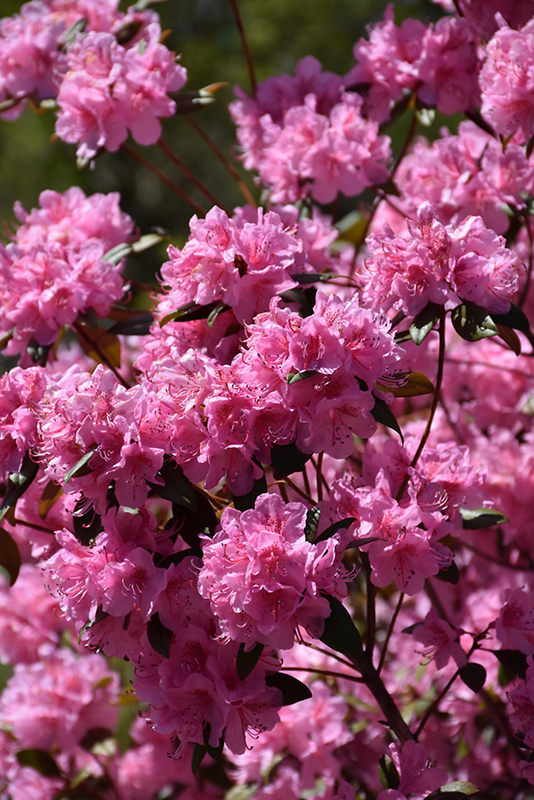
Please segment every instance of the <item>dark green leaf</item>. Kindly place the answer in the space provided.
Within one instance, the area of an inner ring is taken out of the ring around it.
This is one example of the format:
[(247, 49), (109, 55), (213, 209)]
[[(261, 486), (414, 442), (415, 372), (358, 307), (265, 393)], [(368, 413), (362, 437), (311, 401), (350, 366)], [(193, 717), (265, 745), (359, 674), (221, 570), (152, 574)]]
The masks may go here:
[(128, 318), (119, 321), (109, 328), (109, 332), (113, 334), (132, 335), (147, 335), (154, 321), (153, 315), (147, 311), (142, 313), (134, 314)]
[(438, 572), (436, 577), (443, 581), (447, 582), (454, 585), (458, 584), (460, 577), (459, 571), (457, 566), (453, 560), (450, 565), (446, 568), (442, 569)]
[(150, 618), (147, 625), (147, 635), (149, 643), (154, 650), (166, 659), (170, 658), (170, 650), (173, 636), (173, 632), (164, 626), (159, 617), (159, 613), (155, 613)]
[(301, 285), (310, 284), (317, 282), (323, 282), (328, 281), (339, 276), (333, 273), (304, 273), (300, 274), (290, 275), (290, 277)]
[(266, 676), (265, 682), (267, 686), (273, 687), (277, 689), (282, 693), (283, 699), (283, 706), (291, 705), (312, 697), (312, 694), (308, 686), (292, 676), (286, 673), (279, 672)]
[(338, 599), (327, 595), (325, 596), (331, 607), (331, 614), (325, 621), (324, 630), (320, 640), (332, 649), (345, 655), (352, 659), (361, 656), (363, 652), (361, 637), (349, 613)]
[(35, 748), (23, 749), (16, 753), (16, 759), (21, 766), (33, 768), (43, 776), (53, 778), (61, 777), (61, 773), (55, 761), (49, 753), (43, 750)]
[(498, 334), (501, 339), (505, 342), (514, 353), (518, 356), (521, 354), (521, 343), (519, 338), (513, 329), (508, 327), (497, 324)]
[(416, 629), (422, 625), (424, 625), (422, 621), (414, 623), (413, 624), (403, 629), (402, 630), (401, 632), (405, 634), (412, 635)]
[(10, 586), (13, 586), (18, 576), (21, 564), (21, 559), (17, 544), (6, 530), (0, 529), (0, 566), (8, 573)]
[(231, 308), (227, 304), (220, 302), (215, 305), (212, 311), (208, 314), (207, 321), (208, 327), (213, 328), (215, 322), (218, 316), (225, 311), (229, 310)]
[(412, 336), (410, 330), (405, 330), (401, 331), (397, 331), (394, 336), (394, 339), (397, 344), (401, 344), (408, 341), (412, 341)]
[(317, 531), (321, 514), (321, 510), (318, 508), (312, 508), (308, 510), (306, 518), (306, 522), (304, 531), (306, 540), (309, 542), (313, 542), (317, 533)]
[(486, 310), (470, 302), (466, 302), (452, 310), (451, 315), (452, 323), (457, 333), (466, 341), (477, 341), (484, 338), (494, 336), (498, 334), (498, 330), (496, 324)]
[(384, 789), (398, 789), (400, 782), (400, 777), (394, 762), (386, 755), (382, 755), (379, 760), (378, 771), (380, 781)]
[(236, 668), (238, 676), (243, 682), (253, 670), (260, 658), (264, 649), (264, 644), (258, 642), (251, 650), (245, 651), (244, 643), (241, 643), (239, 647), (236, 662)]
[(496, 314), (492, 313), (491, 316), (496, 324), (524, 332), (528, 332), (530, 327), (529, 320), (520, 307), (511, 302), (511, 309), (505, 314)]
[(219, 305), (219, 301), (215, 301), (205, 305), (200, 305), (194, 302), (187, 303), (164, 317), (160, 322), (160, 328), (169, 322), (180, 322), (197, 320), (202, 319), (207, 319), (215, 308)]
[(486, 670), (482, 665), (474, 662), (470, 662), (459, 669), (459, 675), (461, 679), (473, 692), (478, 693), (483, 688), (486, 678)]
[(274, 477), (277, 480), (285, 478), (293, 473), (302, 471), (308, 460), (312, 457), (312, 453), (307, 454), (299, 451), (295, 443), (284, 445), (274, 445), (271, 450), (270, 454)]
[(194, 776), (196, 776), (203, 760), (207, 753), (207, 747), (198, 743), (195, 743), (193, 749), (191, 761), (191, 769)]
[(375, 397), (375, 404), (371, 412), (372, 415), (376, 421), (393, 430), (398, 433), (401, 438), (402, 443), (404, 443), (404, 439), (399, 425), (393, 413), (388, 405), (384, 400)]
[(16, 504), (17, 500), (21, 497), (30, 485), (36, 476), (39, 468), (38, 464), (31, 459), (30, 454), (25, 454), (20, 471), (16, 473), (10, 473), (5, 494), (0, 504), (0, 520), (2, 520), (10, 507)]
[(417, 314), (409, 328), (410, 334), (412, 339), (416, 345), (420, 345), (432, 330), (443, 312), (443, 307), (431, 302), (418, 314)]
[(198, 492), (192, 483), (185, 476), (181, 467), (177, 463), (167, 458), (157, 474), (164, 484), (148, 483), (157, 495), (172, 502), (186, 507), (194, 511), (198, 505)]
[(252, 489), (245, 495), (233, 495), (233, 500), (234, 506), (238, 511), (243, 511), (254, 508), (255, 502), (258, 496), (267, 492), (267, 483), (265, 475), (264, 473), (260, 478), (256, 480)]
[(497, 510), (488, 508), (470, 509), (459, 508), (462, 519), (462, 525), (464, 529), (474, 530), (499, 525), (510, 521), (507, 517)]
[(509, 673), (510, 679), (517, 677), (524, 679), (525, 677), (528, 664), (527, 661), (527, 656), (522, 652), (515, 650), (502, 649), (497, 651), (493, 651), (493, 653), (507, 673)]
[(357, 521), (357, 518), (349, 517), (334, 523), (324, 530), (314, 541), (315, 545), (330, 538), (339, 530), (350, 527), (350, 525)]
[(315, 376), (318, 373), (314, 370), (308, 370), (300, 373), (296, 372), (288, 373), (286, 380), (289, 385), (293, 384), (305, 379)]

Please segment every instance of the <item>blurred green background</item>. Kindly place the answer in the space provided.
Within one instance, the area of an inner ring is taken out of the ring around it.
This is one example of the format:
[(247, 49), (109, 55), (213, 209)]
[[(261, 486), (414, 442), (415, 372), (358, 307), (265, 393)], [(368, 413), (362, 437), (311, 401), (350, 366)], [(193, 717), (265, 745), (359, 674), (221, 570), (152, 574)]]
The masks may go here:
[[(63, 191), (73, 184), (81, 186), (86, 193), (120, 191), (122, 206), (135, 220), (144, 234), (157, 225), (171, 232), (173, 242), (180, 246), (187, 236), (192, 209), (154, 176), (124, 152), (106, 153), (98, 158), (93, 168), (76, 169), (75, 147), (53, 139), (55, 112), (37, 113), (28, 109), (14, 122), (0, 121), (0, 215), (3, 220), (14, 222), (13, 203), (19, 199), (27, 210), (37, 205), (39, 193), (45, 188)], [(247, 0), (238, 0), (259, 82), (272, 74), (293, 73), (296, 62), (307, 54), (315, 55), (327, 69), (343, 75), (353, 65), (352, 46), (365, 33), (366, 25), (382, 19), (387, 0)], [(225, 107), (233, 98), (233, 87), (237, 84), (248, 92), (251, 88), (230, 0), (166, 0), (153, 5), (160, 15), (163, 28), (171, 31), (165, 44), (182, 56), (181, 62), (188, 70), (188, 89), (196, 89), (220, 81), (229, 84), (217, 92), (217, 103), (194, 114), (194, 118), (229, 157), (235, 145), (234, 129)], [(210, 190), (220, 204), (229, 209), (245, 202), (236, 184), (183, 117), (163, 121), (163, 140)], [(204, 206), (209, 204), (157, 147), (142, 148), (129, 142)], [(396, 24), (411, 16), (433, 21), (441, 15), (440, 8), (424, 0), (394, 3)], [(137, 265), (131, 265), (138, 278), (150, 281), (166, 253), (163, 246), (138, 258)], [(0, 0), (2, 17), (18, 12), (22, 3), (16, 0)], [(252, 177), (245, 174), (245, 181), (254, 190)], [(129, 6), (121, 2), (121, 11)], [(402, 121), (398, 139), (402, 139)]]

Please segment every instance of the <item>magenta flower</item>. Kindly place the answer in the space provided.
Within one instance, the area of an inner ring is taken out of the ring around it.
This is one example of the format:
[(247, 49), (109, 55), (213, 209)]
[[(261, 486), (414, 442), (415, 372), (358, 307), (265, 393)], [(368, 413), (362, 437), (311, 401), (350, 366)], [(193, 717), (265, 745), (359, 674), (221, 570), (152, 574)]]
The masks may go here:
[(224, 636), (251, 646), (254, 642), (268, 643), (272, 648), (290, 649), (300, 626), (315, 636), (321, 635), (324, 620), (330, 613), (330, 606), (320, 593), (343, 595), (345, 571), (341, 563), (342, 547), (338, 536), (317, 545), (307, 542), (304, 533), (307, 509), (302, 503), (286, 503), (277, 495), (262, 495), (256, 500), (255, 509), (242, 512), (227, 507), (221, 518), (221, 527), (212, 540), (203, 538), (204, 564), (199, 576), (199, 593), (208, 599)]
[(416, 627), (413, 634), (416, 641), (420, 642), (425, 646), (424, 655), (435, 662), (437, 669), (443, 669), (452, 657), (459, 668), (467, 664), (467, 658), (458, 641), (461, 630), (452, 628), (445, 620), (439, 618), (436, 609), (432, 608), (425, 618), (423, 624)]

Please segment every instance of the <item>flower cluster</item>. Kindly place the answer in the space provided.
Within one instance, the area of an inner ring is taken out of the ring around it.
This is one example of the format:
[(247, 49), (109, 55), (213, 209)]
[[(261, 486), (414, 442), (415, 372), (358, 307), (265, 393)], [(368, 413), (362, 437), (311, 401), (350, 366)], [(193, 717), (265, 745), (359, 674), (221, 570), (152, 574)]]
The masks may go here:
[[(231, 105), (245, 168), (257, 170), (264, 204), (196, 213), (183, 246), (170, 245), (157, 290), (128, 297), (120, 259), (160, 236), (139, 238), (116, 193), (87, 196), (79, 189), (42, 192), (38, 208), (15, 207), (17, 224), (0, 250), (0, 348), (20, 363), (5, 362), (0, 388), (0, 800), (85, 796), (130, 800), (180, 795), (181, 800), (228, 800), (232, 797), (353, 800), (354, 795), (390, 800), (472, 791), (474, 784), (497, 800), (524, 800), (534, 779), (534, 637), (532, 499), (534, 488), (534, 339), (527, 316), (534, 311), (532, 197), (534, 189), (529, 63), (533, 24), (522, 1), (512, 11), (501, 1), (457, 0), (451, 15), (428, 25), (414, 18), (395, 26), (392, 8), (355, 48), (356, 65), (344, 78), (324, 70), (312, 56), (299, 62), (295, 76), (270, 77)], [(140, 3), (123, 13), (115, 0), (33, 0), (0, 26), (0, 114), (13, 119), (28, 102), (57, 98), (59, 135), (77, 145), (81, 161), (120, 147), (129, 132), (142, 145), (160, 139), (160, 120), (176, 112), (170, 93), (182, 87), (186, 74), (163, 44), (158, 16)], [(433, 143), (416, 136), (417, 120), (429, 121), (432, 111), (467, 114), (454, 134), (445, 129)], [(396, 164), (390, 168), (389, 123), (401, 113), (412, 118)], [(180, 757), (188, 754), (199, 784)], [(353, 211), (333, 225), (344, 204)]]
[(0, 294), (0, 329), (8, 341), (7, 354), (24, 354), (30, 343), (34, 348), (48, 347), (56, 341), (60, 329), (75, 322), (79, 315), (92, 310), (101, 317), (107, 316), (112, 304), (123, 297), (126, 287), (121, 274), (123, 262), (115, 263), (106, 259), (108, 250), (132, 237), (133, 221), (119, 209), (118, 194), (86, 196), (80, 189), (72, 188), (63, 195), (52, 191), (43, 192), (40, 198), (41, 207), (28, 213), (18, 204), (15, 211), (22, 224), (14, 233), (12, 243), (0, 247), (0, 273), (3, 279)]
[(182, 88), (186, 80), (186, 70), (176, 63), (176, 56), (159, 42), (162, 32), (156, 12), (131, 10), (126, 13), (118, 11), (118, 0), (33, 0), (23, 5), (20, 14), (0, 20), (0, 40), (2, 44), (0, 62), (0, 112), (6, 119), (14, 119), (22, 112), (27, 98), (36, 101), (56, 99), (59, 109), (56, 131), (59, 137), (70, 143), (78, 143), (77, 153), (80, 158), (91, 160), (103, 149), (114, 151), (126, 140), (129, 131), (137, 142), (147, 145), (157, 141), (161, 132), (160, 118), (173, 116), (176, 106), (168, 94)]
[(419, 209), (416, 222), (406, 221), (410, 237), (396, 236), (390, 227), (386, 226), (383, 234), (374, 234), (367, 239), (371, 256), (364, 264), (370, 276), (365, 291), (370, 304), (376, 308), (386, 309), (392, 307), (402, 311), (409, 316), (416, 316), (429, 302), (450, 310), (462, 301), (469, 301), (498, 314), (506, 313), (519, 287), (519, 280), (526, 270), (517, 255), (506, 247), (504, 239), (485, 225), (481, 217), (467, 217), (456, 227), (444, 225), (437, 220), (433, 206), (424, 202)]
[(360, 194), (366, 187), (383, 183), (387, 180), (390, 155), (389, 137), (379, 135), (376, 123), (365, 119), (361, 114), (362, 101), (358, 95), (344, 90), (343, 80), (334, 74), (322, 71), (320, 63), (314, 57), (306, 57), (297, 65), (295, 78), (286, 75), (268, 79), (259, 85), (254, 100), (238, 90), (238, 99), (231, 104), (230, 111), (238, 127), (237, 132), (245, 166), (258, 172), (262, 184), (271, 191), (271, 201), (283, 203), (310, 196), (319, 203), (330, 203), (340, 191), (350, 197)]

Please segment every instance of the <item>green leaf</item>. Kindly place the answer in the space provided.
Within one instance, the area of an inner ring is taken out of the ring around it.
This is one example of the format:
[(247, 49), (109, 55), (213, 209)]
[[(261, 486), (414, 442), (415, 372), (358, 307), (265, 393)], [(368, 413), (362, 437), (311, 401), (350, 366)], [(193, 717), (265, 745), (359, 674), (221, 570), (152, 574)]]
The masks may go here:
[(49, 511), (61, 496), (63, 493), (62, 487), (50, 479), (43, 490), (38, 506), (38, 512), (41, 519), (45, 519)]
[(170, 656), (170, 650), (173, 636), (173, 632), (164, 626), (159, 617), (157, 612), (150, 617), (147, 626), (147, 638), (152, 648), (167, 660)]
[(180, 465), (179, 465), (171, 459), (166, 459), (156, 476), (161, 479), (163, 483), (149, 483), (150, 487), (161, 497), (195, 511), (198, 505), (198, 493), (194, 485), (186, 478)]
[(287, 673), (280, 672), (265, 676), (265, 685), (276, 688), (282, 693), (283, 699), (283, 706), (291, 705), (306, 699), (312, 698), (312, 693), (307, 685)]
[(465, 781), (456, 781), (445, 785), (425, 797), (425, 800), (465, 800), (465, 797), (477, 794), (480, 791), (475, 784)]
[(404, 443), (404, 439), (399, 425), (395, 417), (388, 404), (383, 400), (375, 397), (375, 404), (371, 412), (371, 413), (376, 422), (380, 423), (398, 433), (401, 439), (402, 443)]
[(443, 307), (431, 302), (421, 311), (417, 314), (410, 326), (409, 331), (412, 339), (418, 347), (433, 329), (443, 312)]
[(377, 383), (377, 387), (384, 392), (390, 392), (396, 397), (411, 397), (434, 393), (435, 388), (431, 381), (421, 372), (414, 371), (410, 373), (402, 384), (396, 386), (390, 385), (382, 380)]
[(475, 662), (470, 662), (459, 669), (459, 675), (461, 679), (473, 692), (478, 693), (483, 688), (487, 674), (485, 669), (482, 665)]
[(509, 519), (503, 514), (497, 510), (488, 508), (470, 509), (460, 508), (460, 514), (462, 518), (462, 528), (470, 530), (474, 530), (502, 524), (509, 522)]
[(8, 532), (0, 528), (0, 566), (6, 571), (9, 576), (9, 585), (13, 586), (18, 576), (21, 564), (21, 556), (17, 544)]
[(300, 274), (297, 274), (289, 276), (297, 282), (302, 285), (311, 284), (317, 282), (325, 282), (330, 280), (339, 276), (334, 273), (304, 273)]
[(214, 310), (219, 305), (219, 301), (215, 301), (205, 305), (200, 305), (194, 302), (187, 303), (174, 311), (166, 315), (158, 324), (162, 327), (169, 322), (180, 322), (207, 319)]
[(528, 665), (527, 660), (527, 656), (523, 653), (516, 650), (502, 649), (497, 651), (493, 651), (493, 653), (503, 668), (509, 675), (509, 680), (510, 680), (516, 677), (525, 678)]
[(357, 518), (349, 517), (334, 523), (324, 530), (317, 539), (314, 540), (314, 543), (317, 544), (330, 538), (339, 530), (350, 527), (350, 525), (357, 521)]
[(319, 640), (334, 650), (343, 654), (353, 659), (362, 655), (363, 651), (361, 636), (352, 619), (349, 613), (343, 605), (338, 599), (328, 595), (324, 595), (329, 603), (331, 608), (330, 616), (326, 619), (323, 633)]
[(147, 335), (154, 321), (153, 315), (148, 312), (143, 312), (134, 314), (125, 319), (119, 321), (109, 328), (109, 333), (125, 335)]
[(498, 334), (498, 329), (496, 324), (486, 310), (470, 302), (465, 302), (452, 310), (451, 315), (452, 323), (457, 333), (466, 341), (477, 341), (485, 338), (494, 336)]
[(65, 484), (68, 484), (72, 477), (76, 477), (75, 478), (84, 476), (90, 474), (91, 470), (86, 465), (95, 453), (97, 448), (93, 448), (82, 456), (78, 461), (66, 474), (63, 479)]
[(233, 495), (233, 500), (234, 506), (238, 511), (243, 511), (254, 508), (255, 502), (258, 496), (267, 492), (267, 483), (265, 475), (264, 473), (259, 479), (256, 479), (253, 488), (245, 495)]
[(286, 380), (287, 380), (288, 385), (291, 385), (305, 379), (315, 376), (318, 373), (314, 370), (308, 370), (300, 373), (296, 372), (288, 373)]
[(306, 522), (304, 531), (305, 537), (308, 542), (313, 542), (316, 536), (321, 514), (321, 510), (318, 508), (312, 508), (308, 510), (306, 518)]
[(225, 311), (229, 310), (230, 306), (222, 302), (218, 302), (209, 314), (207, 320), (208, 327), (213, 328), (215, 322), (218, 316)]
[(290, 475), (295, 472), (299, 472), (303, 470), (308, 460), (312, 457), (312, 453), (307, 454), (299, 451), (295, 443), (284, 445), (274, 445), (271, 449), (270, 458), (271, 456), (271, 463), (275, 480), (280, 480)]
[(500, 325), (527, 333), (530, 327), (529, 320), (520, 307), (513, 303), (511, 303), (511, 309), (505, 314), (495, 314), (493, 313), (490, 315), (494, 322)]
[(38, 473), (39, 465), (33, 461), (29, 453), (24, 456), (20, 471), (15, 473), (10, 473), (5, 494), (0, 504), (0, 521), (3, 519), (9, 509), (16, 504), (17, 501), (24, 493), (31, 484)]
[(244, 681), (253, 670), (258, 662), (264, 649), (264, 644), (258, 642), (251, 650), (246, 651), (243, 643), (240, 644), (236, 660), (236, 666), (237, 674), (240, 680)]
[(460, 575), (458, 568), (455, 562), (453, 560), (449, 566), (439, 571), (436, 576), (439, 579), (445, 582), (447, 582), (453, 585), (457, 585), (459, 583)]
[(195, 743), (193, 749), (191, 761), (191, 769), (194, 776), (196, 776), (203, 760), (207, 753), (207, 747), (198, 743)]
[(56, 778), (61, 777), (61, 773), (53, 757), (46, 751), (36, 748), (21, 749), (16, 754), (16, 758), (19, 764), (24, 767), (31, 767), (45, 777)]
[(398, 789), (400, 782), (400, 777), (394, 762), (386, 755), (382, 755), (379, 761), (378, 767), (379, 779), (384, 789)]

